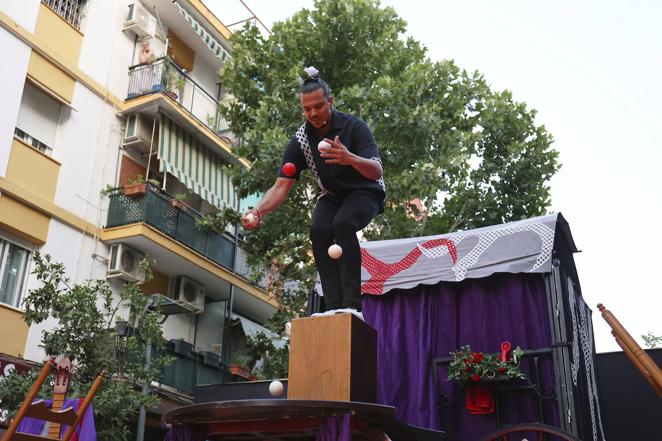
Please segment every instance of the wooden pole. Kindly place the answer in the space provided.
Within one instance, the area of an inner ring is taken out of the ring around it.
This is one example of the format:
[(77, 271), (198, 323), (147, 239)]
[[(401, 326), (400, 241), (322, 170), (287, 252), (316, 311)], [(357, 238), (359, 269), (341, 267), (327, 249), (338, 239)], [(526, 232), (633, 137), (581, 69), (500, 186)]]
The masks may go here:
[(618, 344), (621, 346), (628, 357), (642, 373), (645, 378), (649, 379), (655, 384), (654, 389), (659, 396), (662, 397), (662, 371), (650, 357), (638, 344), (611, 312), (605, 308), (604, 304), (598, 304), (598, 308), (601, 312), (604, 319), (610, 326)]
[(613, 335), (616, 341), (623, 350), (623, 351), (626, 356), (630, 361), (640, 372), (648, 382), (658, 395), (662, 397), (662, 388), (656, 384), (650, 374), (645, 368), (633, 354), (631, 350), (627, 347), (614, 331), (612, 331), (612, 335)]
[(51, 357), (44, 365), (39, 375), (33, 384), (26, 397), (14, 418), (12, 420), (9, 427), (2, 437), (2, 441), (9, 441), (15, 433), (21, 421), (24, 417), (32, 403), (36, 397), (49, 374), (55, 361), (55, 357)]

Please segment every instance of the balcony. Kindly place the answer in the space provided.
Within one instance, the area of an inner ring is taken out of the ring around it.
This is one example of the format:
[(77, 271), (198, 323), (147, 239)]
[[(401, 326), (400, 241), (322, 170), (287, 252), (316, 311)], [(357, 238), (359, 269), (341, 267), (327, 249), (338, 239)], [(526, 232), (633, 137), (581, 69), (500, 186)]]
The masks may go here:
[(161, 58), (150, 64), (143, 64), (129, 67), (129, 89), (127, 95), (127, 101), (140, 97), (152, 94), (163, 94), (169, 97), (194, 118), (217, 135), (230, 143), (235, 142), (225, 120), (221, 118), (218, 108), (220, 102), (206, 91), (192, 79), (176, 64), (165, 58)]
[(176, 346), (177, 342), (169, 342), (164, 351), (160, 351), (156, 354), (156, 358), (166, 355), (174, 358), (173, 362), (169, 365), (165, 367), (162, 373), (161, 384), (178, 390), (188, 395), (193, 395), (193, 391), (196, 385), (215, 384), (223, 384), (231, 381), (231, 377), (225, 366), (219, 361), (218, 357), (208, 353), (198, 353), (191, 351), (186, 354), (176, 350)]
[[(219, 234), (212, 230), (205, 231), (197, 226), (196, 221), (202, 216), (190, 207), (185, 211), (172, 205), (173, 198), (148, 183), (146, 194), (131, 197), (125, 196), (122, 190), (118, 190), (110, 195), (110, 202), (106, 227), (109, 228), (138, 223), (146, 223), (173, 239), (183, 244), (216, 263), (244, 277), (250, 272), (245, 260), (245, 252), (239, 252), (235, 240), (225, 234)], [(235, 256), (240, 258), (235, 261)]]

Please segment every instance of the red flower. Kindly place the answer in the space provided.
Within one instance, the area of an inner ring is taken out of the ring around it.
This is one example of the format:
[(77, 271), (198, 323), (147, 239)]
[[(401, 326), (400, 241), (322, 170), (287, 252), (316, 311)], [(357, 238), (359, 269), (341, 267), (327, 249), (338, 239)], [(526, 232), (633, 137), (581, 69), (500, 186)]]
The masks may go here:
[(498, 370), (500, 373), (504, 373), (506, 372), (506, 368), (502, 366), (503, 367), (499, 367)]
[(465, 372), (469, 372), (471, 370), (471, 366), (467, 364), (464, 369)]
[(472, 374), (470, 378), (472, 382), (473, 381), (476, 382), (480, 380), (480, 375), (476, 374)]
[(483, 353), (474, 353), (472, 354), (473, 358), (473, 362), (479, 364), (483, 361), (485, 357)]

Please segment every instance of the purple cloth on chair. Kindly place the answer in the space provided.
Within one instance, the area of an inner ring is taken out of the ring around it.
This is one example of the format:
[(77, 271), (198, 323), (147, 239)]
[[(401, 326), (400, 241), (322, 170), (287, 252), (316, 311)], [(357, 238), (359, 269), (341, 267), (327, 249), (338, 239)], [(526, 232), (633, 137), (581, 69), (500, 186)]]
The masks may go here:
[[(77, 430), (79, 441), (96, 441), (97, 437), (94, 420), (93, 405), (90, 404)], [(26, 417), (22, 420), (17, 429), (17, 432), (40, 435), (44, 428), (45, 421)], [(76, 398), (74, 399), (64, 399), (63, 410), (72, 407), (77, 410), (82, 400)], [(52, 407), (53, 400), (44, 400), (48, 408)], [(62, 425), (60, 433), (64, 434), (68, 427), (67, 425)]]
[[(473, 350), (489, 353), (499, 352), (501, 342), (506, 340), (525, 349), (535, 349), (551, 347), (551, 333), (547, 309), (546, 291), (542, 275), (522, 274), (496, 274), (484, 279), (468, 279), (460, 283), (443, 282), (430, 286), (420, 286), (405, 290), (394, 290), (382, 296), (363, 296), (363, 313), (367, 323), (378, 331), (378, 402), (396, 407), (396, 416), (400, 421), (420, 427), (445, 430), (449, 440), (473, 441), (479, 439), (496, 428), (495, 415), (470, 415), (465, 408), (465, 391), (462, 385), (446, 380), (447, 374), (444, 368), (439, 369), (440, 391), (448, 396), (448, 405), (438, 410), (438, 393), (435, 389), (431, 361), (435, 357), (447, 357), (462, 345), (471, 345)], [(502, 423), (534, 422), (537, 403), (532, 392), (507, 392), (498, 397)], [(548, 388), (554, 385), (553, 367), (550, 357), (542, 357), (541, 362), (541, 392), (549, 394)], [(544, 402), (545, 422), (558, 426), (558, 410), (553, 399)], [(528, 373), (528, 368), (522, 363), (523, 372)]]

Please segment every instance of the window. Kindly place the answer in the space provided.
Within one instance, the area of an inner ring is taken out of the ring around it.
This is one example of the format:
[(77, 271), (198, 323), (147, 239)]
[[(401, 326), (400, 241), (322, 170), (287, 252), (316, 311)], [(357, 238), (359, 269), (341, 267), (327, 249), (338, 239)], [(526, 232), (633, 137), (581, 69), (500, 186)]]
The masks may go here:
[(56, 135), (59, 123), (62, 105), (29, 82), (26, 82), (24, 88), (15, 129), (15, 137), (45, 153), (52, 156), (52, 148), (55, 144)]
[(88, 0), (43, 0), (41, 1), (77, 29), (80, 29), (81, 19), (84, 13), (84, 7), (87, 1)]
[(26, 133), (22, 130), (17, 127), (15, 127), (14, 137), (21, 140), (27, 144), (35, 148), (43, 153), (47, 155), (52, 156), (52, 148), (47, 145), (39, 140), (33, 137)]
[(27, 268), (30, 252), (27, 250), (11, 242), (0, 239), (0, 302), (15, 307), (19, 307), (22, 293), (25, 283)]

